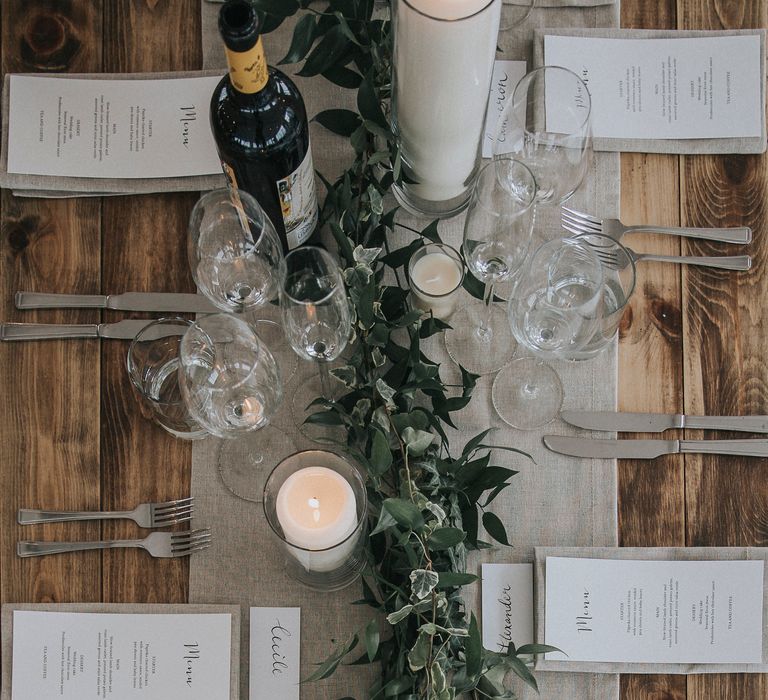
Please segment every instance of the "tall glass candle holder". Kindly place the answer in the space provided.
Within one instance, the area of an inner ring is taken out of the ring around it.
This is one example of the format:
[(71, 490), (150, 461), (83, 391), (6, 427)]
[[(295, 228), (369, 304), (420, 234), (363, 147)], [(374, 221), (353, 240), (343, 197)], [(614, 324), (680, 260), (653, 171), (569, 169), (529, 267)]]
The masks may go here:
[(296, 580), (315, 590), (322, 591), (335, 591), (346, 587), (358, 578), (365, 564), (364, 542), (367, 535), (367, 495), (363, 480), (357, 469), (337, 454), (322, 450), (308, 450), (293, 454), (278, 464), (269, 476), (264, 489), (263, 505), (266, 518), (272, 530), (284, 546), (286, 571)]
[(393, 79), (392, 126), (399, 142), (403, 171), (408, 181), (393, 187), (397, 200), (412, 213), (433, 218), (453, 216), (466, 207), (480, 162), (482, 136), (496, 50), (502, 0), (393, 0)]

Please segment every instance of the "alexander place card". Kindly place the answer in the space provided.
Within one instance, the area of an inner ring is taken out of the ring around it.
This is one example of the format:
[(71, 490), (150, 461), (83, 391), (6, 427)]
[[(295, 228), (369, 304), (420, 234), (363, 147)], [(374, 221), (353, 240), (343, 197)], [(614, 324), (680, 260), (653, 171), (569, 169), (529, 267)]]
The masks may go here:
[(762, 634), (764, 561), (650, 561), (547, 557), (546, 569), (545, 643), (559, 648), (568, 655), (547, 654), (547, 660), (658, 663), (762, 663)]
[(68, 700), (93, 700), (107, 698), (154, 700), (185, 698), (192, 700), (230, 700), (231, 636), (232, 615), (228, 614), (124, 614), (14, 611), (13, 619), (12, 700), (39, 700), (53, 698)]
[[(684, 139), (758, 137), (762, 134), (761, 44), (759, 35), (676, 38), (625, 39), (545, 35), (544, 40), (544, 59), (546, 64), (566, 67), (581, 77), (587, 85), (592, 101), (592, 130), (595, 137), (626, 139)], [(566, 127), (553, 105), (559, 86), (555, 82), (547, 85), (546, 106), (547, 129), (561, 132)]]
[(516, 646), (532, 643), (534, 639), (533, 584), (533, 565), (528, 563), (519, 564), (482, 564), (482, 635), (484, 648), (492, 651), (505, 653), (511, 641)]
[(249, 692), (250, 700), (300, 700), (300, 608), (276, 608), (254, 607), (250, 611), (250, 669)]

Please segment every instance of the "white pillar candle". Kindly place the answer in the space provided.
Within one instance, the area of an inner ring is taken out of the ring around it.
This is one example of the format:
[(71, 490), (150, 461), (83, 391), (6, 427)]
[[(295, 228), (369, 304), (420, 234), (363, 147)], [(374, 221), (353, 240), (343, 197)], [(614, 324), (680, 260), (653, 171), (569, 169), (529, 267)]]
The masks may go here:
[(351, 486), (342, 475), (327, 467), (313, 466), (300, 469), (287, 478), (280, 488), (276, 500), (276, 514), (286, 541), (294, 546), (288, 549), (308, 571), (326, 572), (335, 570), (344, 564), (355, 547), (355, 538), (348, 539), (358, 526), (356, 498)]
[(456, 198), (467, 191), (469, 178), (477, 163), (495, 56), (502, 0), (398, 0), (397, 15), (395, 63), (395, 111), (403, 158), (418, 183), (405, 185), (408, 191), (425, 200), (439, 202)]
[(445, 319), (453, 312), (458, 297), (457, 293), (462, 281), (462, 269), (458, 261), (444, 252), (432, 252), (419, 257), (410, 268), (410, 280), (412, 293), (412, 301), (414, 305), (426, 311), (431, 311), (436, 318)]

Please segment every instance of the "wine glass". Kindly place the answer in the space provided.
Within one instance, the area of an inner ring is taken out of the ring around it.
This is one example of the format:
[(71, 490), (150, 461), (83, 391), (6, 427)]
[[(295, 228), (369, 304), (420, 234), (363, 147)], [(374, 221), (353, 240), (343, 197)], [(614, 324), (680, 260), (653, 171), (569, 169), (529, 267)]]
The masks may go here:
[(223, 188), (209, 192), (201, 197), (195, 205), (191, 214), (188, 230), (188, 256), (193, 277), (201, 292), (218, 308), (224, 311), (237, 312), (260, 307), (277, 295), (277, 269), (282, 256), (281, 244), (272, 223), (254, 197), (244, 191), (232, 188)]
[(481, 170), (476, 181), (465, 222), (462, 247), (467, 266), (474, 276), (486, 285), (484, 302), (477, 302), (464, 307), (455, 313), (451, 320), (451, 328), (445, 332), (446, 347), (452, 359), (469, 371), (478, 374), (486, 374), (498, 370), (508, 361), (516, 347), (505, 313), (492, 303), (495, 284), (509, 280), (517, 273), (529, 250), (533, 230), (536, 183), (530, 170), (521, 162), (512, 158), (504, 157), (489, 162)]
[(538, 188), (537, 203), (559, 205), (568, 199), (578, 188), (586, 175), (592, 150), (591, 121), (591, 99), (586, 85), (576, 74), (565, 68), (557, 66), (543, 66), (525, 75), (518, 83), (499, 117), (494, 144), (494, 157), (511, 155), (525, 163), (534, 175)]
[(530, 15), (535, 5), (535, 0), (502, 0), (500, 24), (499, 31), (505, 31), (513, 28), (523, 23)]
[(508, 304), (509, 321), (513, 333), (520, 345), (533, 353), (535, 358), (523, 357), (510, 362), (496, 376), (492, 389), (492, 401), (503, 421), (516, 428), (531, 429), (546, 424), (555, 418), (561, 407), (563, 394), (562, 384), (556, 372), (542, 361), (546, 359), (567, 359), (586, 345), (598, 330), (602, 312), (604, 279), (602, 266), (593, 247), (587, 241), (571, 238), (559, 238), (545, 243), (537, 249), (513, 289)]
[(212, 435), (224, 439), (220, 446), (218, 465), (223, 484), (233, 493), (246, 500), (261, 502), (267, 470), (260, 469), (268, 456), (282, 456), (293, 451), (291, 440), (282, 432), (269, 424), (282, 401), (282, 385), (279, 371), (273, 356), (251, 325), (234, 315), (220, 313), (201, 317), (186, 332), (181, 342), (179, 375), (182, 394), (192, 417)]
[[(316, 440), (318, 436), (316, 430), (304, 422), (309, 415), (317, 410), (317, 406), (307, 407), (311, 400), (319, 396), (331, 402), (336, 395), (329, 379), (328, 365), (340, 355), (347, 345), (351, 331), (351, 317), (350, 306), (340, 269), (333, 257), (326, 251), (318, 247), (304, 246), (288, 252), (280, 266), (280, 303), (285, 334), (291, 346), (300, 357), (315, 362), (317, 371), (300, 379), (299, 386), (303, 390), (294, 394), (294, 415), (297, 419), (297, 425), (308, 438)], [(308, 391), (312, 397), (307, 400)]]

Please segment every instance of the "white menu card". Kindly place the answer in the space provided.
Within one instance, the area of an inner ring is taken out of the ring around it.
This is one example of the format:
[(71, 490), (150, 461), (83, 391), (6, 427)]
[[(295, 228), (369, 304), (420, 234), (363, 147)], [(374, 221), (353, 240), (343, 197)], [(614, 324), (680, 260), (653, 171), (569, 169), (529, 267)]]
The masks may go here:
[(251, 607), (250, 612), (250, 653), (249, 676), (249, 696), (251, 700), (259, 700), (263, 698), (271, 700), (299, 700), (300, 694), (300, 608), (285, 608)]
[(567, 654), (546, 654), (547, 660), (660, 663), (762, 663), (763, 561), (652, 561), (546, 557), (545, 643), (557, 647)]
[(221, 169), (209, 123), (208, 113), (211, 96), (220, 77), (118, 80), (72, 79), (13, 75), (10, 80), (8, 159), (8, 172), (40, 175), (108, 178), (148, 178), (202, 175), (219, 173)]
[[(625, 139), (682, 139), (758, 137), (762, 134), (762, 102), (760, 37), (756, 35), (660, 39), (619, 39), (546, 35), (544, 39), (545, 64), (566, 67), (581, 77), (587, 85), (592, 101), (592, 127), (594, 137)], [(547, 86), (547, 128), (552, 131), (563, 131), (563, 125), (551, 107), (552, 96), (558, 88), (554, 84), (552, 93)]]
[(491, 651), (505, 653), (512, 642), (516, 647), (534, 642), (533, 570), (533, 563), (520, 563), (516, 564), (482, 564), (482, 633), (483, 647)]
[(60, 698), (66, 700), (117, 699), (166, 700), (170, 698), (187, 698), (191, 700), (230, 700), (231, 614), (118, 614), (15, 611), (13, 618), (12, 700), (45, 700)]

